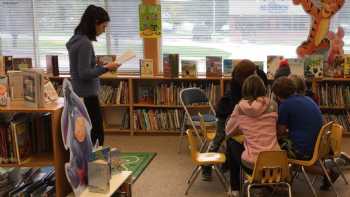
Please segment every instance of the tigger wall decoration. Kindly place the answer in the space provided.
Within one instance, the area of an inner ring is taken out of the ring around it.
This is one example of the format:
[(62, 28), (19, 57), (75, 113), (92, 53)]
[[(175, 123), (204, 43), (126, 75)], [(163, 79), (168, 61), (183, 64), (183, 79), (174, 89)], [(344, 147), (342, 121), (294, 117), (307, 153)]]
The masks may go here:
[(318, 7), (314, 1), (315, 0), (293, 0), (293, 4), (297, 5), (301, 4), (303, 8), (307, 13), (311, 15), (312, 18), (310, 30), (307, 40), (302, 43), (296, 50), (298, 57), (302, 58), (306, 55), (312, 54), (320, 49), (329, 49), (330, 43), (327, 37), (329, 29), (331, 17), (339, 10), (340, 10), (346, 0), (320, 0), (322, 5)]

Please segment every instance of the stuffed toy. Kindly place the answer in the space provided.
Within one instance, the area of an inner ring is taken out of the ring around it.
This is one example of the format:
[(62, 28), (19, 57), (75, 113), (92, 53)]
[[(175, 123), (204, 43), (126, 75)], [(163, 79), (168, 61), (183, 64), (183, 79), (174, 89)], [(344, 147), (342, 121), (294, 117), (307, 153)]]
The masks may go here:
[(293, 4), (297, 5), (301, 4), (303, 8), (312, 18), (310, 30), (307, 40), (302, 43), (297, 49), (297, 53), (298, 57), (302, 58), (306, 55), (310, 55), (319, 50), (324, 49), (328, 49), (330, 45), (328, 38), (327, 40), (327, 35), (329, 30), (330, 22), (331, 17), (339, 10), (340, 10), (346, 0), (320, 0), (321, 6), (318, 7), (314, 1), (316, 0), (293, 0)]
[(333, 66), (336, 56), (340, 56), (344, 55), (344, 51), (343, 49), (344, 43), (343, 39), (345, 34), (344, 31), (345, 30), (341, 27), (338, 27), (337, 32), (335, 33), (331, 31), (328, 34), (328, 38), (330, 42), (330, 47), (328, 53), (328, 64)]

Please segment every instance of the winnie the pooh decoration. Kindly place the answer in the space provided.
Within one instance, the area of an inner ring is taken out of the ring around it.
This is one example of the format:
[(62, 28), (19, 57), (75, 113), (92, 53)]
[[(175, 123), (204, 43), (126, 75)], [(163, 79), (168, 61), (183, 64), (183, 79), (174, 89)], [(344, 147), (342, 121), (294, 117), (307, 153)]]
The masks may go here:
[(333, 65), (334, 62), (336, 58), (336, 56), (343, 56), (344, 54), (344, 49), (343, 51), (344, 43), (343, 39), (345, 35), (344, 30), (342, 27), (338, 27), (337, 31), (336, 33), (331, 31), (329, 31), (328, 36), (328, 38), (330, 42), (330, 47), (328, 53), (328, 64)]
[(329, 32), (330, 21), (331, 17), (335, 14), (341, 9), (344, 4), (345, 0), (320, 0), (320, 6), (314, 2), (316, 0), (293, 0), (294, 5), (299, 5), (301, 4), (303, 8), (312, 18), (310, 30), (307, 40), (303, 42), (296, 50), (298, 57), (302, 58), (306, 55), (310, 55), (320, 50), (325, 49), (329, 49), (330, 45), (330, 41), (327, 37)]

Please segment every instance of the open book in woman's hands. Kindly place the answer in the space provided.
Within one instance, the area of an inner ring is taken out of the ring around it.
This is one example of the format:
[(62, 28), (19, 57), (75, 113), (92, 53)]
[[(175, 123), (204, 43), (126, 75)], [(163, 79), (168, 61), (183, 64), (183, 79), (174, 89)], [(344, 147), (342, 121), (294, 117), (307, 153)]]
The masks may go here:
[(135, 57), (136, 57), (136, 54), (131, 50), (127, 50), (127, 51), (123, 53), (119, 56), (118, 55), (115, 61), (115, 63), (120, 64), (122, 64), (130, 60)]

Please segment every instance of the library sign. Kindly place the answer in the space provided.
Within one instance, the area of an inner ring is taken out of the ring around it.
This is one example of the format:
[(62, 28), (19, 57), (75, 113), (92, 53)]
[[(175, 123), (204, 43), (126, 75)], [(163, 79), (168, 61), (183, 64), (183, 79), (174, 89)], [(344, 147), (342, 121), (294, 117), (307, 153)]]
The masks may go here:
[(291, 0), (261, 0), (251, 1), (241, 0), (239, 1), (230, 1), (229, 4), (229, 11), (230, 15), (303, 15), (306, 13), (300, 7), (293, 5), (293, 1)]

